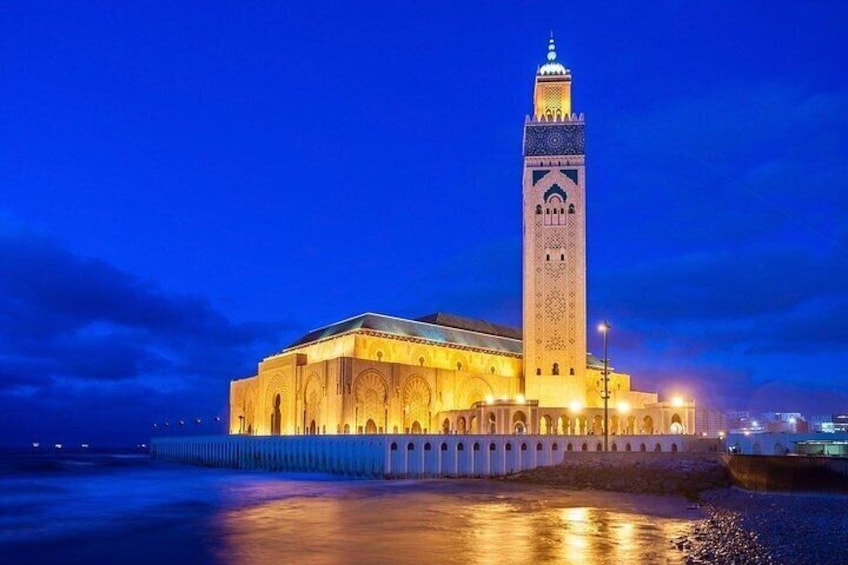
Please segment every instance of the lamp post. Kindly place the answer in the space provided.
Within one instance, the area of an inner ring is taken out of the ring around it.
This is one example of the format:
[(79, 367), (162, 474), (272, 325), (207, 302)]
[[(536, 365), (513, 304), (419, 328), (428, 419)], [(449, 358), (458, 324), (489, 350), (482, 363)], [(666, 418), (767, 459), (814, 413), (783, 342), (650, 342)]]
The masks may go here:
[(604, 452), (608, 452), (609, 422), (609, 411), (608, 409), (609, 393), (608, 340), (608, 333), (611, 328), (610, 324), (606, 320), (599, 325), (599, 330), (603, 336), (604, 363), (603, 376), (603, 380), (604, 388), (602, 397), (604, 402)]

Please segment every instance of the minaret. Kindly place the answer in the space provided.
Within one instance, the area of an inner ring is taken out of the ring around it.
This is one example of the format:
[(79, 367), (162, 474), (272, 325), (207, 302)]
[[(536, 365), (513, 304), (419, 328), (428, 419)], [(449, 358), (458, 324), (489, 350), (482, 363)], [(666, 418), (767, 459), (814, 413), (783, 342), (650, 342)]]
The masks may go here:
[(540, 405), (565, 407), (575, 404), (586, 406), (586, 238), (584, 116), (571, 113), (571, 72), (558, 61), (553, 33), (548, 44), (547, 62), (538, 68), (535, 79), (533, 115), (525, 118), (524, 137), (523, 209), (523, 358), (525, 393), (527, 399), (539, 400)]

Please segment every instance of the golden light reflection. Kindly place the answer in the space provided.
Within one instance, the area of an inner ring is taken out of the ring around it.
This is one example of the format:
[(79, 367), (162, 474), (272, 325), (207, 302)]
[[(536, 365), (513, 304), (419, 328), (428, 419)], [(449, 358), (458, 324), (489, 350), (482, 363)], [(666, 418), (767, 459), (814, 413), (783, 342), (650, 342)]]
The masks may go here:
[(567, 492), (535, 488), (500, 488), (488, 483), (458, 481), (406, 482), (308, 482), (280, 480), (255, 483), (226, 484), (226, 492), (246, 500), (245, 506), (230, 508), (217, 516), (216, 524), (223, 547), (217, 556), (222, 562), (255, 563), (307, 561), (311, 563), (375, 562), (486, 563), (564, 563), (569, 564), (682, 562), (683, 555), (667, 541), (685, 534), (695, 516), (687, 517), (684, 503), (661, 498), (639, 498), (595, 492)]
[(633, 554), (635, 548), (634, 541), (635, 524), (624, 517), (622, 521), (617, 524), (613, 529), (614, 538), (618, 549), (619, 557), (623, 560)]
[(580, 507), (576, 508), (568, 508), (563, 511), (565, 521), (571, 523), (580, 522), (584, 522), (588, 520), (589, 513), (589, 509), (584, 507)]

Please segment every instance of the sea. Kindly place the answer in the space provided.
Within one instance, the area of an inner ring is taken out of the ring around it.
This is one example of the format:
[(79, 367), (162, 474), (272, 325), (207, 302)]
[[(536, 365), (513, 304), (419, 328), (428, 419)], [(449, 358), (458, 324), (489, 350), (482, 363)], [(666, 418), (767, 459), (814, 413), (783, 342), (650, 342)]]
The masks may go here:
[(670, 541), (687, 534), (694, 522), (704, 517), (701, 511), (680, 498), (587, 491), (573, 491), (494, 480), (359, 480), (326, 475), (257, 472), (164, 464), (139, 453), (58, 453), (0, 452), (0, 562), (5, 564), (104, 563), (233, 563), (376, 564), (563, 563), (567, 564), (682, 563), (685, 557)]

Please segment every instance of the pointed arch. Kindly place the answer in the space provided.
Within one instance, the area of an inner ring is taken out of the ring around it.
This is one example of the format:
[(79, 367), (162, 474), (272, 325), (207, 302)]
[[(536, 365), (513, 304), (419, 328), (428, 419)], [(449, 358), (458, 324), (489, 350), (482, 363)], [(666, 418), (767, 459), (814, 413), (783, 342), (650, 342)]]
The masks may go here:
[(554, 183), (549, 189), (545, 191), (543, 198), (546, 203), (549, 202), (552, 196), (558, 195), (564, 203), (567, 199), (566, 193), (558, 184)]
[(405, 382), (403, 386), (403, 404), (406, 415), (407, 422), (419, 422), (425, 428), (429, 429), (429, 422), (431, 411), (431, 405), (432, 397), (431, 388), (424, 378), (419, 375), (411, 375)]
[(353, 393), (357, 404), (359, 424), (361, 426), (370, 419), (374, 421), (376, 426), (381, 428), (384, 424), (386, 405), (388, 401), (388, 387), (384, 378), (379, 372), (373, 369), (368, 369), (359, 374), (354, 381), (353, 388)]
[(493, 396), (493, 390), (490, 384), (482, 378), (478, 377), (474, 377), (465, 380), (461, 387), (460, 394), (458, 395), (462, 402), (461, 407), (465, 408), (469, 407), (476, 402), (486, 400), (487, 397)]
[(268, 425), (262, 427), (267, 428), (272, 435), (279, 435), (290, 433), (291, 419), (293, 412), (293, 406), (294, 397), (290, 394), (289, 381), (280, 370), (270, 376), (264, 390), (262, 416)]

